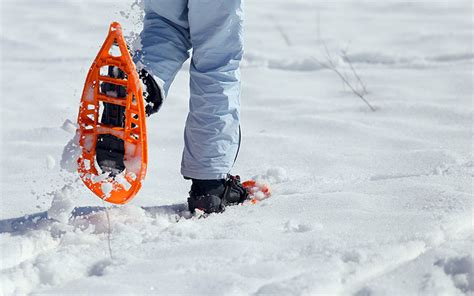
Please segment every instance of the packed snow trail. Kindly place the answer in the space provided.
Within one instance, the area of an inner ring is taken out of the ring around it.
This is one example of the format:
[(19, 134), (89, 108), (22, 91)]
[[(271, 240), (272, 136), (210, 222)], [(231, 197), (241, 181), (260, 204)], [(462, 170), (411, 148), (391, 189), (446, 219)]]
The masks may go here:
[[(474, 59), (472, 44), (472, 9), (470, 1), (429, 2), (373, 1), (246, 1), (246, 52), (242, 69), (243, 85), (242, 102), (243, 144), (234, 172), (246, 179), (256, 175), (272, 184), (273, 197), (260, 203), (228, 208), (224, 214), (211, 215), (205, 219), (182, 219), (190, 183), (182, 179), (179, 168), (183, 143), (182, 134), (188, 107), (188, 64), (181, 71), (161, 112), (148, 119), (149, 172), (139, 195), (128, 206), (103, 209), (104, 204), (82, 186), (77, 176), (60, 169), (63, 148), (74, 135), (78, 104), (87, 70), (104, 38), (110, 21), (121, 21), (131, 41), (140, 30), (140, 1), (2, 1), (1, 5), (1, 118), (0, 295), (46, 294), (61, 295), (73, 293), (223, 295), (464, 295), (473, 294), (472, 178), (474, 174), (472, 151), (472, 70)], [(367, 86), (367, 99), (378, 109), (373, 113), (344, 86), (334, 72), (322, 66), (325, 45), (335, 58), (344, 49), (348, 59), (336, 59), (338, 69), (351, 74), (349, 59)]]

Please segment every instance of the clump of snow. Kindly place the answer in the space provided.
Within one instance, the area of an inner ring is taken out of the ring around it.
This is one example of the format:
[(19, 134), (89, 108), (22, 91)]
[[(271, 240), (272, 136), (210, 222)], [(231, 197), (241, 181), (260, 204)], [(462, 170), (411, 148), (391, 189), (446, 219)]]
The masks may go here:
[(47, 155), (46, 158), (46, 165), (47, 169), (53, 169), (55, 167), (56, 163), (55, 159), (50, 155)]
[(127, 142), (125, 142), (125, 158), (124, 163), (127, 170), (127, 172), (133, 173), (137, 175), (139, 175), (140, 172), (142, 167), (141, 146), (140, 144), (136, 144)]
[(135, 173), (131, 172), (127, 172), (127, 177), (128, 177), (133, 180), (136, 180), (137, 176)]
[[(127, 41), (134, 50), (141, 50), (142, 48), (142, 43), (141, 38), (139, 33), (136, 33), (134, 32), (130, 34), (129, 38), (127, 38)], [(131, 41), (128, 41), (129, 40)]]
[(123, 186), (125, 190), (129, 190), (131, 187), (131, 185), (127, 180), (124, 175), (125, 170), (124, 172), (121, 173), (115, 176), (114, 180), (118, 182), (117, 183)]
[(99, 183), (104, 181), (108, 178), (110, 174), (109, 172), (106, 172), (98, 175), (94, 175), (91, 177), (93, 182), (95, 183)]
[(253, 193), (253, 198), (257, 199), (258, 200), (262, 200), (266, 198), (266, 197), (265, 193), (261, 191), (256, 191), (258, 192)]
[(66, 119), (62, 125), (61, 128), (65, 131), (72, 134), (73, 132), (74, 134), (78, 127), (77, 124), (72, 122), (71, 120), (67, 119)]
[(86, 97), (85, 95), (84, 101), (85, 101), (89, 103), (94, 103), (94, 101), (95, 89), (93, 85), (90, 85), (88, 89), (87, 90)]
[(259, 201), (263, 200), (267, 198), (271, 195), (271, 190), (269, 185), (263, 182), (259, 181), (255, 181), (255, 183), (253, 187), (246, 189), (248, 190), (250, 199)]
[(109, 198), (111, 193), (113, 189), (113, 184), (110, 182), (106, 182), (106, 181), (101, 183), (101, 189), (104, 195), (104, 198)]
[(82, 152), (82, 148), (80, 147), (79, 140), (79, 136), (80, 138), (79, 132), (76, 132), (74, 138), (70, 140), (66, 146), (64, 147), (60, 163), (61, 168), (69, 172), (73, 172), (77, 171), (77, 162)]
[(65, 185), (62, 189), (55, 192), (51, 205), (47, 212), (48, 218), (58, 221), (62, 223), (67, 223), (71, 215), (71, 213), (74, 208), (74, 203), (72, 200), (72, 196), (73, 188), (69, 185)]
[(134, 157), (132, 158), (127, 158), (124, 162), (125, 165), (128, 171), (134, 173), (134, 174), (139, 175), (142, 165), (142, 161), (141, 157)]
[(142, 46), (140, 34), (140, 29), (142, 25), (144, 17), (144, 0), (134, 0), (131, 5), (127, 5), (126, 9), (122, 10), (119, 12), (122, 17), (133, 24), (132, 26), (124, 26), (124, 30), (126, 31), (125, 36), (127, 43), (130, 47), (130, 50), (132, 53), (137, 50), (141, 50)]
[(84, 135), (83, 136), (83, 148), (87, 150), (85, 151), (91, 151), (92, 148), (94, 144), (94, 142), (96, 138), (93, 134), (86, 134)]

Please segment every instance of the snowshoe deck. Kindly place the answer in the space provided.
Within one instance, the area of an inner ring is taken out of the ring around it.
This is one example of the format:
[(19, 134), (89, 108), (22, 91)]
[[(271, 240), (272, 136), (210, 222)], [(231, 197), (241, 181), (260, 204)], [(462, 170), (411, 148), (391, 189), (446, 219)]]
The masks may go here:
[(110, 27), (108, 35), (90, 69), (84, 86), (78, 118), (78, 130), (82, 152), (78, 162), (78, 172), (85, 185), (98, 196), (106, 201), (116, 204), (124, 204), (136, 195), (146, 174), (147, 162), (147, 149), (145, 115), (145, 111), (142, 88), (135, 65), (132, 60), (125, 42), (120, 24), (113, 22)]

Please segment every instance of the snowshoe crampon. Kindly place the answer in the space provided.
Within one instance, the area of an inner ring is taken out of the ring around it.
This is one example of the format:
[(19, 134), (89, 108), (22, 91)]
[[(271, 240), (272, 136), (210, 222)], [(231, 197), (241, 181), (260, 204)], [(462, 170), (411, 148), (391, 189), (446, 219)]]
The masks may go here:
[(129, 201), (137, 194), (146, 175), (147, 161), (147, 149), (145, 111), (142, 88), (135, 65), (132, 60), (125, 42), (120, 24), (113, 22), (110, 27), (108, 35), (89, 71), (85, 84), (81, 100), (78, 118), (78, 128), (82, 153), (78, 160), (78, 172), (85, 185), (99, 197), (114, 204), (123, 204)]

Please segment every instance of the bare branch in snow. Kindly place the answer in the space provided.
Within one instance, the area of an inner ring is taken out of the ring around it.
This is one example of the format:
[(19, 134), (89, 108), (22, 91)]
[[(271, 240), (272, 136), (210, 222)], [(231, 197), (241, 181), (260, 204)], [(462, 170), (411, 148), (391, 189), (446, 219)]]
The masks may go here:
[(290, 39), (288, 35), (283, 28), (278, 22), (276, 18), (271, 15), (271, 19), (272, 19), (275, 25), (275, 27), (282, 37), (285, 42), (287, 46), (291, 47), (292, 45), (291, 39)]
[(341, 57), (349, 64), (353, 76), (357, 79), (360, 89), (358, 89), (357, 85), (354, 86), (350, 81), (350, 80), (346, 73), (341, 72), (338, 68), (328, 49), (326, 44), (323, 43), (325, 54), (325, 63), (320, 62), (317, 58), (314, 58), (321, 66), (331, 70), (340, 78), (344, 85), (346, 85), (351, 90), (353, 94), (360, 98), (372, 111), (377, 111), (368, 101), (365, 96), (368, 94), (367, 89), (365, 85), (353, 66), (350, 60), (347, 56), (346, 51), (342, 51)]
[(106, 206), (104, 201), (102, 199), (102, 204), (104, 205), (107, 221), (107, 238), (109, 255), (111, 260), (113, 260), (113, 256), (111, 244), (111, 233), (112, 235), (111, 222), (109, 212), (107, 207)]
[(353, 65), (347, 54), (347, 52), (345, 49), (342, 53), (341, 57), (348, 63), (352, 72), (354, 76), (357, 80), (361, 88), (364, 95), (368, 94), (368, 92), (365, 84), (362, 80), (357, 72), (353, 66)]

